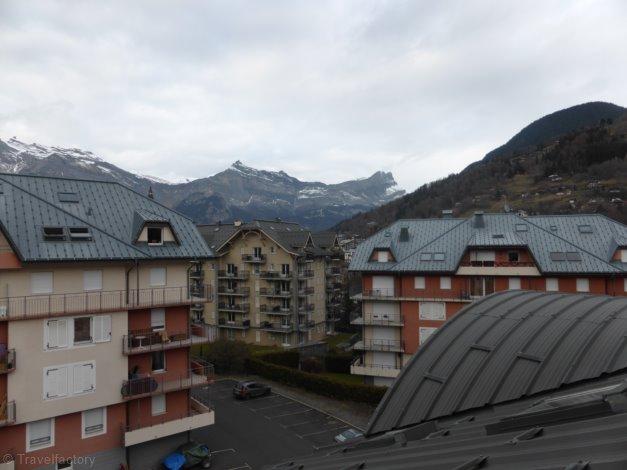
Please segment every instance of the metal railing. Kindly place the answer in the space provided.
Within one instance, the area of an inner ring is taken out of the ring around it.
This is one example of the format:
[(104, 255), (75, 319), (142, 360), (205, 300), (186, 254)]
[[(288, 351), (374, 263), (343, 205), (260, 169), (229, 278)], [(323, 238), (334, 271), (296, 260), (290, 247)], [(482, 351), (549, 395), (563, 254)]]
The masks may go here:
[(191, 346), (193, 344), (202, 344), (210, 341), (210, 331), (207, 325), (195, 323), (191, 325), (189, 331), (183, 331), (173, 332), (165, 330), (156, 331), (149, 329), (130, 330), (128, 335), (123, 335), (123, 354), (129, 354)]
[(183, 372), (167, 372), (148, 374), (137, 374), (129, 380), (122, 381), (121, 395), (125, 398), (136, 398), (140, 396), (159, 394), (207, 385), (213, 382), (214, 378), (214, 366), (211, 364), (199, 358), (192, 358), (190, 369)]
[(290, 332), (294, 329), (294, 325), (291, 323), (286, 324), (277, 322), (268, 322), (266, 321), (261, 323), (261, 329), (268, 330), (278, 332)]
[(325, 272), (327, 276), (341, 276), (343, 273), (341, 268), (337, 267), (330, 267), (326, 268)]
[(218, 310), (222, 311), (226, 311), (240, 313), (248, 313), (250, 310), (250, 303), (231, 304), (220, 302), (218, 305)]
[(412, 289), (411, 292), (406, 293), (402, 293), (399, 291), (391, 288), (387, 289), (378, 289), (364, 290), (361, 294), (362, 298), (369, 297), (380, 299), (389, 299), (393, 300), (397, 298), (415, 298), (419, 300), (422, 299), (446, 299), (467, 301), (471, 300), (471, 295), (469, 290), (461, 289), (457, 287), (450, 289), (432, 288), (430, 287), (425, 289)]
[(469, 261), (464, 261), (460, 262), (460, 266), (467, 267), (535, 267), (535, 263), (530, 261), (489, 261), (487, 260), (483, 261), (471, 260)]
[(218, 318), (218, 327), (223, 328), (227, 328), (246, 329), (250, 328), (250, 320), (248, 319), (237, 321), (229, 320), (225, 318)]
[(14, 348), (8, 349), (5, 344), (0, 344), (0, 374), (8, 373), (15, 370), (16, 364), (16, 353)]
[(359, 349), (375, 351), (395, 351), (402, 352), (404, 349), (404, 340), (372, 339), (365, 339), (367, 340), (362, 340), (355, 343), (354, 348)]
[(263, 296), (272, 297), (289, 297), (293, 294), (291, 289), (286, 290), (282, 289), (277, 289), (262, 287), (259, 291), (259, 295)]
[(266, 260), (266, 255), (264, 254), (257, 255), (251, 254), (242, 254), (242, 261), (252, 263), (264, 263)]
[(363, 290), (362, 295), (366, 297), (395, 297), (395, 288), (380, 288), (378, 289), (367, 289)]
[(307, 304), (299, 305), (298, 308), (298, 312), (307, 312), (315, 310), (315, 304), (311, 303)]
[(16, 417), (16, 408), (15, 401), (7, 401), (5, 398), (4, 401), (0, 402), (0, 427), (10, 425), (15, 423)]
[(250, 291), (250, 287), (243, 287), (229, 288), (225, 286), (218, 286), (218, 294), (221, 295), (240, 295), (244, 296), (249, 295)]
[(358, 367), (377, 368), (387, 370), (400, 370), (401, 366), (385, 364), (380, 364), (365, 362), (362, 357), (357, 357), (350, 365)]
[(274, 271), (260, 271), (259, 276), (260, 278), (265, 279), (291, 279), (292, 277), (292, 273), (290, 272)]
[(338, 314), (327, 314), (326, 319), (327, 321), (332, 322), (336, 322), (341, 320), (341, 316)]
[(366, 313), (351, 321), (351, 324), (358, 325), (368, 325), (391, 326), (403, 326), (403, 318), (400, 314), (392, 315), (386, 314)]
[(259, 308), (260, 312), (272, 315), (288, 315), (293, 313), (293, 307), (284, 307), (280, 305), (269, 306), (265, 304), (261, 304)]
[(81, 313), (97, 313), (178, 305), (204, 301), (210, 297), (211, 287), (207, 285), (200, 285), (193, 289), (188, 286), (174, 287), (157, 287), (138, 289), (57, 294), (49, 294), (0, 298), (0, 319), (27, 319)]
[(304, 288), (299, 289), (298, 293), (300, 296), (304, 296), (311, 295), (315, 293), (315, 290), (313, 286), (309, 286)]
[(231, 279), (238, 279), (245, 280), (249, 278), (250, 272), (248, 271), (241, 271), (239, 270), (231, 272), (227, 270), (219, 270), (218, 273), (218, 277), (220, 278)]
[(313, 278), (314, 276), (314, 271), (312, 270), (301, 270), (303, 271), (298, 271), (298, 277), (301, 278)]
[(162, 425), (171, 422), (192, 417), (201, 414), (209, 413), (214, 410), (210, 407), (193, 398), (190, 398), (190, 409), (186, 412), (178, 414), (172, 414), (168, 413), (157, 416), (146, 416), (141, 413), (137, 413), (138, 420), (122, 427), (123, 432), (129, 432), (157, 425)]

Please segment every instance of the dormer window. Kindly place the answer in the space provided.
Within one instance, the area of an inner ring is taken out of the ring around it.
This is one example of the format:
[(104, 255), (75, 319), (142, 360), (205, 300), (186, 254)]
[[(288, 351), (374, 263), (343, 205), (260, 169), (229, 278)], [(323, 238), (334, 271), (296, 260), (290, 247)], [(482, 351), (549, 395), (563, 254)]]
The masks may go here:
[(371, 261), (382, 263), (392, 262), (395, 261), (393, 256), (390, 250), (388, 249), (375, 249), (372, 254), (371, 259)]
[(149, 245), (163, 245), (163, 227), (147, 227), (147, 241)]

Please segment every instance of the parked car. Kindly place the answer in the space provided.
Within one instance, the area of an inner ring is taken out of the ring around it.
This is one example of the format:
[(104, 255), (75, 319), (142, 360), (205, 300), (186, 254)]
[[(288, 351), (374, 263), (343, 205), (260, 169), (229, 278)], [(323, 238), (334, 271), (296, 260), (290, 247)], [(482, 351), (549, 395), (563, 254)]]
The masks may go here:
[(233, 394), (235, 398), (242, 399), (254, 398), (254, 397), (270, 395), (271, 391), (271, 387), (267, 385), (257, 382), (247, 381), (249, 382), (239, 382), (234, 386), (233, 390)]
[(353, 428), (350, 428), (339, 434), (335, 436), (334, 440), (339, 443), (346, 443), (353, 440), (358, 438), (363, 437), (363, 433)]
[(190, 469), (196, 467), (205, 469), (210, 468), (212, 459), (210, 450), (206, 445), (190, 440), (189, 442), (178, 447), (176, 452), (168, 455), (163, 461), (163, 467), (168, 470), (173, 470)]

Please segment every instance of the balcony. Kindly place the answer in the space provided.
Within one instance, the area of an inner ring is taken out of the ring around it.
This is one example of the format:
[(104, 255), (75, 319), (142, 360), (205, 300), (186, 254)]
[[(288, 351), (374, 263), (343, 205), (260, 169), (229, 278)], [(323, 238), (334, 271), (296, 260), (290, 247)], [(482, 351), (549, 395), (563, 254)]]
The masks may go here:
[(272, 280), (279, 279), (277, 280), (286, 279), (291, 279), (292, 277), (292, 273), (290, 272), (274, 271), (262, 271), (258, 274), (261, 279)]
[(401, 315), (393, 315), (378, 313), (367, 313), (351, 321), (351, 325), (362, 325), (383, 326), (402, 327), (404, 324), (403, 319)]
[(278, 305), (270, 306), (263, 304), (260, 307), (260, 312), (264, 313), (268, 315), (290, 315), (294, 312), (292, 307), (285, 307)]
[(242, 254), (242, 261), (253, 264), (261, 264), (266, 262), (266, 255), (264, 254), (255, 255), (253, 254)]
[(459, 275), (484, 275), (488, 276), (492, 275), (515, 276), (541, 276), (534, 262), (516, 261), (475, 261), (466, 260), (460, 263), (457, 273)]
[(327, 282), (326, 285), (326, 291), (328, 292), (341, 291), (344, 285), (340, 282)]
[(250, 303), (231, 304), (220, 302), (218, 305), (218, 310), (225, 312), (244, 313), (248, 313), (250, 310)]
[(191, 360), (192, 366), (189, 370), (182, 372), (167, 372), (151, 374), (137, 374), (129, 380), (122, 381), (121, 395), (126, 399), (132, 399), (187, 389), (212, 384), (214, 379), (214, 369), (213, 365), (201, 359), (194, 358)]
[(130, 331), (128, 335), (123, 335), (123, 354), (128, 355), (139, 354), (148, 352), (187, 347), (197, 344), (204, 344), (210, 342), (210, 331), (208, 326), (203, 324), (192, 324), (189, 333), (188, 331), (176, 332), (170, 332), (166, 330), (154, 331), (152, 329), (134, 330)]
[(5, 397), (4, 401), (0, 402), (0, 427), (8, 426), (14, 424), (16, 420), (16, 406), (14, 401), (7, 401)]
[(351, 297), (353, 300), (364, 301), (362, 300), (389, 301), (451, 301), (469, 303), (472, 299), (469, 291), (464, 289), (417, 289), (408, 294), (404, 294), (391, 288), (387, 289), (376, 289), (366, 290)]
[(315, 304), (310, 303), (308, 304), (299, 305), (298, 308), (298, 312), (301, 313), (311, 312), (311, 311), (315, 310)]
[(9, 373), (15, 370), (16, 364), (16, 356), (15, 349), (7, 349), (6, 345), (0, 343), (0, 375)]
[(261, 328), (267, 331), (284, 333), (288, 333), (294, 331), (294, 325), (290, 323), (274, 323), (265, 321), (261, 323)]
[(239, 321), (229, 320), (225, 318), (218, 318), (218, 328), (233, 329), (246, 330), (250, 328), (250, 320), (248, 319), (243, 320)]
[(308, 286), (310, 287), (307, 287), (299, 289), (298, 294), (300, 296), (304, 296), (313, 295), (315, 291), (313, 286)]
[(314, 271), (312, 270), (303, 270), (298, 272), (298, 278), (302, 279), (313, 278), (314, 276)]
[(248, 296), (250, 292), (250, 287), (241, 287), (229, 288), (226, 286), (218, 286), (218, 295), (227, 296)]
[(215, 424), (215, 415), (213, 410), (209, 407), (192, 398), (190, 400), (190, 411), (180, 416), (164, 415), (161, 421), (155, 417), (146, 417), (146, 422), (139, 422), (125, 428), (124, 437), (124, 445), (127, 447), (145, 442), (211, 425)]
[(259, 295), (265, 297), (271, 297), (288, 298), (292, 296), (292, 292), (290, 289), (286, 290), (282, 289), (276, 289), (260, 288)]
[(338, 267), (327, 267), (325, 271), (325, 274), (328, 276), (336, 277), (337, 276), (342, 276), (342, 269)]
[(188, 286), (176, 287), (161, 287), (138, 289), (57, 294), (36, 295), (0, 298), (0, 320), (24, 320), (85, 313), (100, 313), (183, 305), (187, 305), (197, 302), (206, 302), (211, 296), (211, 287), (206, 285), (200, 285), (193, 292)]
[(306, 331), (315, 328), (316, 324), (314, 320), (306, 320), (308, 321), (299, 324), (299, 331)]
[(204, 277), (204, 273), (203, 269), (199, 267), (200, 268), (194, 268), (189, 271), (189, 278), (191, 279), (198, 280), (202, 280)]
[(218, 270), (218, 279), (230, 279), (247, 280), (250, 275), (250, 271), (242, 271), (238, 270), (234, 271), (222, 270)]
[(359, 357), (351, 364), (350, 373), (354, 375), (373, 376), (391, 378), (396, 378), (400, 372), (401, 368), (394, 365), (389, 365), (369, 363), (364, 362), (363, 358)]
[(327, 314), (326, 317), (326, 321), (329, 322), (337, 322), (341, 320), (341, 318), (339, 314)]
[(356, 350), (379, 351), (400, 352), (404, 352), (404, 342), (401, 340), (373, 339), (367, 339), (365, 340), (361, 340), (354, 344), (353, 348)]

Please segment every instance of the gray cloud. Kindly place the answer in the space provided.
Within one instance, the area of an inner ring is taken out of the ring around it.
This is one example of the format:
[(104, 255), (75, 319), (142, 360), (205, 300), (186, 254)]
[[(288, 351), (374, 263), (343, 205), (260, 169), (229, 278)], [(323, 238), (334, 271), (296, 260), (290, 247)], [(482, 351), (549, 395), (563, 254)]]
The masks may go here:
[(252, 166), (284, 170), (303, 179), (331, 182), (368, 175), (378, 169), (391, 170), (406, 190), (460, 169), (506, 140), (526, 124), (544, 114), (585, 101), (598, 100), (627, 104), (626, 6), (624, 1), (397, 1), (175, 1), (98, 2), (5, 0), (0, 3), (0, 138), (16, 136), (24, 140), (89, 149), (124, 168), (168, 178), (206, 176), (239, 159)]

